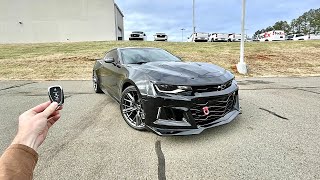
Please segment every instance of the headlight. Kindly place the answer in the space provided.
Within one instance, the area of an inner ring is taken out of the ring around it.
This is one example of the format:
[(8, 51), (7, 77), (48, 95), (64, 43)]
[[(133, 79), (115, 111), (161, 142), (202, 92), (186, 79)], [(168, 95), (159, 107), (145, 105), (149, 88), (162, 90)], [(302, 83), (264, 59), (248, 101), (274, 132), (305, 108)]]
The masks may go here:
[(174, 85), (158, 84), (153, 85), (155, 86), (156, 90), (160, 92), (167, 93), (175, 94), (186, 91), (192, 91), (192, 90), (191, 86), (180, 86)]

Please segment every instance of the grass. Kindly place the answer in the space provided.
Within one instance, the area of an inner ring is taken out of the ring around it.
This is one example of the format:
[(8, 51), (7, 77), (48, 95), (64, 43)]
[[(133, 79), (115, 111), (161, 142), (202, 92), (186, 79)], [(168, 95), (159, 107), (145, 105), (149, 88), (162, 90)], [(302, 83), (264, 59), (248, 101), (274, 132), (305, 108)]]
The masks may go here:
[[(87, 80), (91, 79), (92, 68), (95, 60), (102, 57), (106, 51), (112, 48), (119, 47), (157, 47), (166, 49), (186, 61), (194, 61), (207, 62), (219, 65), (229, 70), (239, 76), (236, 72), (236, 65), (239, 60), (239, 43), (195, 43), (161, 42), (131, 42), (127, 41), (119, 42), (91, 42), (69, 43), (26, 44), (12, 44), (0, 45), (0, 80), (32, 80)], [(245, 44), (245, 60), (249, 67), (249, 76), (259, 77), (264, 76), (316, 76), (320, 75), (320, 41), (300, 41), (296, 42), (249, 42)]]

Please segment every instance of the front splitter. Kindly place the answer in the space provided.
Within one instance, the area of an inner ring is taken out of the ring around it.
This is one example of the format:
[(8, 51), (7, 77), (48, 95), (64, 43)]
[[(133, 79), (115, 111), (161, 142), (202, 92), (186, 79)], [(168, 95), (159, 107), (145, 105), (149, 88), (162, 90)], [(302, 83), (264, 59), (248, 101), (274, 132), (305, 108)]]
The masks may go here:
[(205, 127), (197, 125), (197, 129), (165, 129), (148, 126), (146, 127), (158, 135), (163, 136), (170, 136), (174, 135), (175, 136), (194, 135), (199, 134), (206, 129), (211, 128), (229, 123), (235, 119), (241, 113), (237, 110), (234, 110), (230, 112), (223, 117), (215, 121), (210, 124), (207, 124)]

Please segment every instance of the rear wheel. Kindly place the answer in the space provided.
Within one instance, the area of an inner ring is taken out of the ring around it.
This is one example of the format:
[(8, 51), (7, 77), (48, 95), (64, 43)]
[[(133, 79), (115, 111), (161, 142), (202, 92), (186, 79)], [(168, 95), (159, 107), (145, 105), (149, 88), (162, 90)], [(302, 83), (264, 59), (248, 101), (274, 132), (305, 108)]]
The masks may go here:
[(145, 128), (145, 124), (144, 122), (145, 118), (145, 114), (143, 108), (143, 106), (141, 100), (141, 96), (137, 89), (133, 86), (129, 86), (123, 91), (121, 99), (120, 107), (121, 113), (124, 119), (128, 125), (134, 129), (139, 130), (144, 130)]
[(102, 93), (102, 91), (99, 84), (99, 79), (95, 71), (93, 71), (93, 87), (95, 92), (98, 93)]

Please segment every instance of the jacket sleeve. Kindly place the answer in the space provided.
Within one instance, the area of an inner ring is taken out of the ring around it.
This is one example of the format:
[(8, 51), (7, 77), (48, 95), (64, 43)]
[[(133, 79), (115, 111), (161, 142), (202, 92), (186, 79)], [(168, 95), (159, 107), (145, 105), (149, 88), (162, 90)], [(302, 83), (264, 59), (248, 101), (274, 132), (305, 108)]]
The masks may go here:
[(15, 179), (32, 180), (33, 176), (33, 171), (35, 167), (38, 160), (38, 156), (37, 152), (33, 149), (27, 146), (19, 144), (15, 144), (10, 146), (9, 147), (3, 154), (0, 159), (0, 180), (10, 180)]

